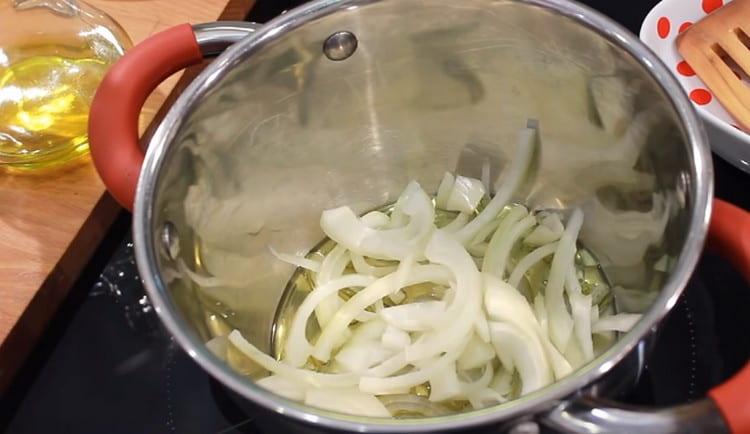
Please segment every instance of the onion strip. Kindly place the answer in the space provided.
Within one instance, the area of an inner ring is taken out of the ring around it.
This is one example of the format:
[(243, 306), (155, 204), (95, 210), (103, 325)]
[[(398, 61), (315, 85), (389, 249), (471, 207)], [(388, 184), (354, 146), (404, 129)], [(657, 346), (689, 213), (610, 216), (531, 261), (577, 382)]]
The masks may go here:
[(317, 387), (349, 387), (357, 384), (358, 376), (354, 374), (331, 374), (314, 372), (309, 370), (295, 368), (285, 363), (279, 361), (261, 351), (256, 347), (248, 342), (238, 330), (233, 330), (228, 336), (229, 341), (243, 354), (263, 368), (275, 374), (279, 375)]
[(511, 250), (518, 240), (530, 229), (536, 224), (536, 219), (533, 215), (529, 215), (518, 222), (512, 225), (508, 231), (496, 231), (489, 243), (488, 247), (482, 267), (482, 271), (495, 275), (501, 278), (505, 277), (507, 259), (510, 255)]
[(518, 288), (522, 278), (528, 271), (530, 269), (540, 261), (555, 252), (557, 248), (557, 242), (549, 244), (537, 248), (523, 257), (516, 265), (511, 274), (507, 282), (513, 287)]
[(485, 208), (469, 223), (456, 233), (457, 239), (464, 245), (471, 241), (480, 229), (498, 215), (509, 202), (515, 192), (519, 188), (532, 165), (536, 152), (540, 146), (538, 127), (527, 128), (521, 130), (519, 134), (519, 140), (514, 159), (503, 179), (500, 187)]
[(310, 259), (301, 256), (277, 252), (274, 248), (269, 245), (268, 248), (269, 250), (275, 257), (281, 261), (286, 262), (297, 267), (303, 268), (316, 273), (320, 271), (321, 263), (317, 261)]
[(312, 351), (312, 347), (306, 338), (305, 333), (310, 315), (320, 304), (331, 296), (335, 296), (342, 289), (352, 287), (364, 287), (369, 285), (376, 279), (373, 277), (354, 274), (345, 276), (329, 282), (315, 288), (304, 300), (295, 313), (285, 347), (285, 361), (293, 366), (298, 367), (304, 365)]
[(548, 327), (550, 338), (560, 352), (564, 352), (573, 329), (573, 320), (567, 309), (563, 295), (565, 278), (568, 271), (568, 266), (574, 261), (576, 239), (583, 222), (583, 215), (580, 209), (575, 209), (572, 214), (558, 244), (550, 269), (548, 280), (544, 293), (549, 322)]
[[(357, 315), (378, 300), (399, 289), (393, 286), (397, 276), (393, 273), (379, 279), (357, 293), (345, 303), (334, 315), (329, 322), (323, 329), (312, 351), (312, 355), (322, 362), (327, 362), (335, 345), (336, 339), (348, 326)], [(415, 265), (404, 283), (406, 286), (424, 282), (434, 282), (446, 285), (451, 277), (449, 270), (439, 265)]]

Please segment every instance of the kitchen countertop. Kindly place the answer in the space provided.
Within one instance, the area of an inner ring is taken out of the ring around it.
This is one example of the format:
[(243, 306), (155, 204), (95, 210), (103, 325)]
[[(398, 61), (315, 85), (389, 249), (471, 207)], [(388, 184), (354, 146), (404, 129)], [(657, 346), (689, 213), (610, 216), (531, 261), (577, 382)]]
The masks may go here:
[[(88, 157), (58, 170), (23, 174), (0, 168), (0, 393), (40, 335), (114, 221), (121, 209), (107, 193)], [(122, 25), (135, 44), (156, 32), (184, 22), (197, 23), (222, 19), (243, 20), (255, 0), (85, 0), (109, 14)], [(171, 99), (170, 92), (178, 85), (179, 75), (174, 75), (156, 90), (144, 107), (140, 122), (144, 127), (159, 117), (160, 108)]]

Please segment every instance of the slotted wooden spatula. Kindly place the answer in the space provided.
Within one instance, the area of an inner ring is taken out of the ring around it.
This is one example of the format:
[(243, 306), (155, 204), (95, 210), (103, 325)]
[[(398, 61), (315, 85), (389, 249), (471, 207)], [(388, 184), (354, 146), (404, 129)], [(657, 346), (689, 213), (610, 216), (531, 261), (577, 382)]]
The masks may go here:
[(750, 76), (750, 0), (734, 0), (699, 21), (680, 34), (676, 42), (678, 51), (719, 100), (727, 111), (733, 116), (746, 131), (750, 131), (750, 87), (742, 81), (742, 76)]

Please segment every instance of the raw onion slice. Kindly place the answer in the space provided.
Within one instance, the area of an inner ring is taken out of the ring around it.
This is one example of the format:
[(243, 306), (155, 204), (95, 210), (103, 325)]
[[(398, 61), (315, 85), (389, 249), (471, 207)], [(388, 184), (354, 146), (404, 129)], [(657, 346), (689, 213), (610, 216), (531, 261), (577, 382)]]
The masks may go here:
[(277, 252), (272, 246), (268, 246), (269, 250), (275, 257), (281, 261), (286, 262), (297, 267), (303, 268), (313, 272), (319, 272), (321, 266), (320, 262), (310, 259), (301, 256)]
[(364, 287), (369, 285), (376, 280), (374, 277), (354, 274), (345, 276), (317, 287), (309, 294), (298, 308), (294, 316), (285, 347), (285, 362), (297, 367), (304, 365), (312, 352), (312, 347), (305, 336), (308, 320), (312, 313), (323, 301), (328, 299), (332, 295), (338, 297), (337, 294), (341, 289), (353, 287)]
[(573, 263), (576, 248), (575, 243), (583, 221), (583, 215), (580, 209), (575, 209), (572, 214), (565, 230), (561, 237), (551, 265), (547, 284), (544, 293), (549, 322), (548, 327), (550, 338), (559, 351), (565, 351), (573, 329), (573, 320), (567, 309), (564, 298), (564, 284), (569, 264)]
[[(396, 278), (395, 273), (389, 275), (379, 279), (357, 293), (345, 303), (335, 314), (323, 329), (313, 349), (312, 355), (322, 362), (327, 362), (338, 338), (349, 325), (354, 318), (368, 307), (380, 299), (399, 289), (393, 286)], [(416, 265), (404, 283), (405, 286), (426, 282), (434, 282), (440, 284), (447, 285), (452, 275), (448, 269), (440, 265), (431, 264), (429, 265)]]
[(514, 193), (520, 188), (522, 183), (533, 163), (535, 154), (540, 146), (539, 132), (537, 127), (522, 129), (519, 134), (519, 140), (514, 159), (503, 178), (500, 186), (493, 197), (484, 209), (469, 223), (456, 233), (456, 237), (465, 245), (474, 238), (477, 232), (499, 214), (512, 198)]
[(414, 361), (430, 358), (438, 355), (444, 351), (446, 343), (455, 342), (463, 337), (470, 338), (470, 333), (478, 318), (484, 314), (481, 308), (481, 277), (471, 257), (455, 238), (443, 231), (437, 230), (433, 234), (425, 249), (425, 257), (433, 263), (443, 265), (450, 269), (456, 280), (456, 294), (448, 306), (442, 319), (443, 327), (439, 330), (432, 332), (425, 333), (425, 339), (419, 340), (405, 349), (407, 361)]
[(493, 343), (498, 353), (504, 352), (510, 355), (513, 367), (518, 371), (522, 381), (522, 394), (527, 394), (552, 383), (554, 379), (552, 371), (546, 357), (544, 350), (532, 336), (519, 328), (507, 323), (490, 322), (490, 329)]
[(248, 342), (238, 330), (233, 330), (228, 336), (229, 341), (241, 352), (246, 356), (265, 369), (273, 373), (296, 381), (303, 382), (312, 386), (319, 387), (350, 387), (356, 385), (358, 380), (358, 376), (354, 374), (331, 374), (314, 372), (309, 370), (295, 368), (285, 363), (280, 362), (261, 351), (256, 347)]
[(592, 333), (599, 333), (611, 331), (628, 332), (638, 322), (642, 316), (641, 314), (620, 313), (615, 315), (600, 317), (598, 321), (592, 325)]

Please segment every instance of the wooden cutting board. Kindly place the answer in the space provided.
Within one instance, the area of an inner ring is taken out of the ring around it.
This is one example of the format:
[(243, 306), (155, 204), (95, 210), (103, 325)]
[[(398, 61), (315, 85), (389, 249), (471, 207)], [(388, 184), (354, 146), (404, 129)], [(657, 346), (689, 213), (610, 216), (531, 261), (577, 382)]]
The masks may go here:
[[(52, 172), (33, 174), (19, 174), (0, 169), (0, 394), (7, 385), (31, 349), (108, 230), (121, 209), (107, 193), (90, 161), (86, 158), (73, 166)], [(155, 32), (186, 22), (196, 23), (220, 20), (243, 20), (256, 0), (85, 0), (109, 14), (122, 25), (136, 44)], [(180, 81), (178, 76), (172, 77), (157, 90), (144, 107), (140, 124), (145, 126), (161, 114), (160, 108), (171, 101), (197, 71), (192, 69)]]

